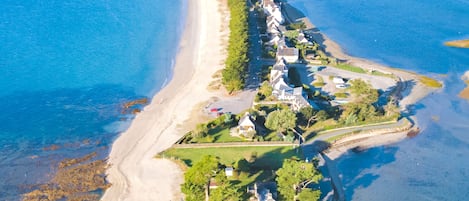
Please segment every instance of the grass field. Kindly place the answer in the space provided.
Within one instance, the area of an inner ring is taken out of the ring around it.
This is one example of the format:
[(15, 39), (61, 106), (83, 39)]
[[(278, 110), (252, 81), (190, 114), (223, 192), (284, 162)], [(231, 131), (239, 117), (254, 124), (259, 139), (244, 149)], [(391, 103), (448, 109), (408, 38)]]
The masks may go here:
[(272, 181), (275, 177), (275, 170), (281, 167), (285, 159), (292, 158), (303, 159), (303, 155), (301, 148), (297, 148), (281, 146), (274, 146), (270, 147), (237, 147), (215, 148), (189, 148), (181, 149), (173, 148), (159, 154), (157, 157), (173, 158), (184, 162), (185, 165), (190, 166), (206, 155), (213, 155), (219, 157), (221, 164), (228, 166), (233, 166), (235, 162), (244, 159), (248, 162), (249, 171), (235, 171), (236, 174), (233, 177), (229, 178), (232, 183), (242, 188), (244, 188), (256, 182)]
[(212, 142), (240, 142), (244, 141), (242, 139), (238, 137), (234, 137), (230, 135), (230, 128), (226, 126), (219, 126), (214, 129), (210, 130), (208, 134), (209, 135), (214, 138), (214, 141)]
[(359, 67), (355, 66), (345, 63), (340, 63), (335, 66), (334, 67), (344, 70), (353, 72), (357, 73), (361, 73), (363, 74), (367, 72), (363, 69)]
[(275, 146), (267, 147), (261, 146), (259, 147), (230, 147), (222, 148), (224, 147), (210, 148), (171, 148), (159, 154), (162, 157), (173, 157), (183, 161), (186, 165), (190, 166), (202, 158), (202, 156), (209, 155), (213, 155), (219, 157), (222, 164), (229, 166), (233, 164), (237, 161), (244, 158), (249, 161), (253, 161), (252, 164), (253, 167), (270, 169), (277, 169), (281, 166), (284, 159), (294, 157), (299, 158), (303, 158), (302, 153), (300, 148), (296, 148), (281, 146)]

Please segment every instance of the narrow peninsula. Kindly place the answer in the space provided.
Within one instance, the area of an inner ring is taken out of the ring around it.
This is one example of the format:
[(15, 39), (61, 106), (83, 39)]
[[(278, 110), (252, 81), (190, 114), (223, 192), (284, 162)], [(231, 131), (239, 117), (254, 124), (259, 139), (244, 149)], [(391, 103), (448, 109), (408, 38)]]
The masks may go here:
[[(392, 143), (417, 134), (419, 129), (415, 119), (402, 116), (402, 112), (410, 110), (410, 106), (428, 94), (442, 87), (442, 83), (430, 77), (398, 69), (391, 68), (346, 54), (339, 46), (322, 33), (298, 10), (287, 3), (270, 0), (257, 1), (227, 0), (230, 17), (230, 32), (224, 69), (212, 75), (213, 80), (209, 87), (227, 95), (213, 97), (194, 110), (199, 118), (197, 125), (180, 137), (172, 147), (155, 155), (156, 160), (172, 160), (184, 170), (184, 182), (179, 186), (186, 200), (235, 200), (239, 199), (276, 200), (280, 199), (291, 200), (317, 200), (326, 197), (344, 200), (344, 192), (334, 164), (335, 159), (348, 150), (359, 147), (360, 149)], [(330, 183), (332, 192), (321, 192), (317, 186)]]

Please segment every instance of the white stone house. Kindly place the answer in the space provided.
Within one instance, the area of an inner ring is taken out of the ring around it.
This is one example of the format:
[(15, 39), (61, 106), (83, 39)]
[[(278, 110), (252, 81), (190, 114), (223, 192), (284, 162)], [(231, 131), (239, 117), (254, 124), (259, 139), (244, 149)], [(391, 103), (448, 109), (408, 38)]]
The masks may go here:
[(279, 59), (273, 66), (270, 73), (270, 82), (273, 83), (274, 81), (288, 73), (288, 69), (283, 59)]
[(266, 30), (269, 35), (271, 36), (276, 35), (280, 35), (281, 33), (281, 31), (280, 31), (278, 26), (274, 24), (271, 24), (267, 26), (267, 30)]
[(274, 25), (278, 27), (280, 26), (280, 22), (273, 16), (269, 16), (267, 17), (266, 18), (266, 22), (267, 26)]
[(311, 42), (305, 37), (304, 33), (300, 32), (297, 38), (298, 43), (305, 44), (311, 44)]
[(274, 1), (275, 0), (263, 0), (262, 3), (263, 8), (265, 13), (268, 15), (272, 16), (281, 24), (285, 23), (284, 22), (284, 18), (281, 10), (281, 6), (277, 5)]
[(251, 118), (250, 114), (247, 112), (240, 120), (237, 127), (238, 133), (238, 135), (246, 135), (250, 133), (255, 133), (256, 131), (256, 127), (254, 123)]

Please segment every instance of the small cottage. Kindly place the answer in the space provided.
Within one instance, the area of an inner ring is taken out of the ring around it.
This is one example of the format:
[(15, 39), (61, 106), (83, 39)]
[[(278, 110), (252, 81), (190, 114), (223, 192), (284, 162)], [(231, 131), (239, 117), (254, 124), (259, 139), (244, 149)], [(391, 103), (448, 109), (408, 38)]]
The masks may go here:
[(246, 113), (240, 120), (238, 124), (237, 131), (238, 129), (238, 135), (246, 135), (249, 133), (255, 133), (256, 131), (255, 125), (251, 118), (251, 116), (247, 111)]

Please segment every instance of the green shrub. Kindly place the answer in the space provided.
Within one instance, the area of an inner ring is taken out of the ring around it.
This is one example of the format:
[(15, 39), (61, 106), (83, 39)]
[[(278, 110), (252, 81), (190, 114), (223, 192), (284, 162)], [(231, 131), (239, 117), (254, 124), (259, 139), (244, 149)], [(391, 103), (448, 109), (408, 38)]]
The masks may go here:
[(419, 81), (423, 84), (429, 87), (436, 88), (441, 88), (443, 85), (439, 81), (426, 76), (419, 76)]
[(337, 98), (346, 98), (349, 96), (345, 93), (339, 92), (337, 93), (336, 93), (333, 95)]

